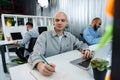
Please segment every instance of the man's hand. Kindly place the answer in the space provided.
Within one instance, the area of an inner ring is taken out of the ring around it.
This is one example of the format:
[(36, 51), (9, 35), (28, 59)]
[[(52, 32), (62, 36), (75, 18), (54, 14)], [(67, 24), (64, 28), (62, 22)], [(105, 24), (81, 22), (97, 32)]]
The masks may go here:
[(13, 44), (18, 44), (18, 42), (19, 41), (15, 40), (14, 39)]
[(89, 50), (82, 50), (83, 58), (92, 58), (93, 57), (93, 53)]
[(41, 74), (45, 76), (49, 76), (53, 74), (54, 71), (55, 73), (55, 66), (56, 65), (52, 64), (49, 65), (42, 62), (39, 62), (36, 66), (37, 69)]

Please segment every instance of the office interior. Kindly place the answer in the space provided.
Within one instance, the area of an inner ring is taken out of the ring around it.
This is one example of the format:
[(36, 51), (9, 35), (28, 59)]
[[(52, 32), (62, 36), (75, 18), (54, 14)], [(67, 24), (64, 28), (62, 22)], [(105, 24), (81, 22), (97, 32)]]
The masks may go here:
[[(40, 16), (51, 17), (53, 18), (56, 12), (60, 11), (64, 11), (67, 15), (68, 17), (69, 23), (67, 26), (66, 30), (70, 32), (74, 35), (80, 40), (81, 40), (81, 38), (80, 34), (82, 34), (85, 28), (91, 23), (92, 19), (96, 17), (100, 17), (102, 20), (102, 24), (99, 30), (101, 36), (104, 35), (106, 26), (110, 25), (108, 24), (113, 24), (116, 26), (114, 30), (113, 36), (116, 36), (114, 37), (113, 38), (113, 56), (112, 63), (114, 64), (112, 69), (113, 69), (112, 73), (110, 74), (112, 75), (111, 80), (119, 80), (120, 78), (117, 73), (120, 71), (118, 69), (117, 71), (114, 69), (118, 68), (117, 60), (119, 59), (119, 44), (120, 44), (118, 40), (120, 36), (118, 34), (120, 29), (118, 23), (119, 25), (119, 13), (120, 13), (118, 9), (119, 9), (118, 6), (120, 2), (119, 0), (114, 0), (116, 1), (115, 12), (115, 20), (114, 22), (113, 18), (109, 17), (106, 12), (106, 7), (108, 3), (109, 0), (47, 0), (48, 2), (48, 6), (47, 4), (43, 6), (40, 4), (38, 0), (8, 0), (11, 4), (6, 7), (1, 5), (0, 6), (0, 15), (5, 14), (19, 15), (32, 16)], [(1, 80), (11, 80), (10, 77), (9, 73), (4, 73), (3, 70), (2, 65), (0, 68), (1, 72), (0, 74), (3, 75), (0, 79)], [(3, 37), (2, 40), (6, 39), (5, 38), (2, 25), (2, 19), (0, 16), (0, 34), (4, 36)], [(2, 62), (0, 62), (1, 66), (2, 64)], [(15, 50), (11, 50), (12, 52)], [(37, 27), (39, 27), (38, 25)], [(15, 66), (17, 66), (16, 64)]]

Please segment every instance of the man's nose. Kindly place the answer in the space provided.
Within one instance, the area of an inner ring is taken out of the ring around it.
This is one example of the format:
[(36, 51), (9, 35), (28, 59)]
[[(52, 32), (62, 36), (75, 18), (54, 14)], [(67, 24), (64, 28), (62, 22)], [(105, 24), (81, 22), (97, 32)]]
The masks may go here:
[(61, 24), (62, 22), (60, 19), (58, 23)]

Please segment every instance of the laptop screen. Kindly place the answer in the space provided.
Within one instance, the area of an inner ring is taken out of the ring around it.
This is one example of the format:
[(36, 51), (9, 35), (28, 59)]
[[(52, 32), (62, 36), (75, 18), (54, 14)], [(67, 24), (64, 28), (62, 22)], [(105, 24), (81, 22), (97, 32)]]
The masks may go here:
[(45, 31), (47, 31), (47, 27), (45, 26), (40, 26), (42, 27), (38, 27), (38, 30), (39, 34), (40, 34)]
[(13, 32), (15, 33), (10, 33), (12, 38), (12, 40), (19, 40), (23, 38), (21, 34), (21, 32)]

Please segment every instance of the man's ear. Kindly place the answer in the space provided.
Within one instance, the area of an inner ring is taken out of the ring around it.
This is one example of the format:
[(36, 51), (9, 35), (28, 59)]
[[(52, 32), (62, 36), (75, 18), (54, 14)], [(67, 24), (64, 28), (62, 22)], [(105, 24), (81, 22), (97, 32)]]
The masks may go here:
[(68, 23), (66, 26), (66, 30), (69, 26), (69, 25)]
[(55, 20), (53, 18), (53, 25), (55, 25)]

